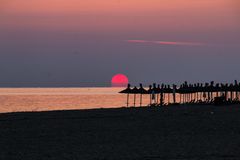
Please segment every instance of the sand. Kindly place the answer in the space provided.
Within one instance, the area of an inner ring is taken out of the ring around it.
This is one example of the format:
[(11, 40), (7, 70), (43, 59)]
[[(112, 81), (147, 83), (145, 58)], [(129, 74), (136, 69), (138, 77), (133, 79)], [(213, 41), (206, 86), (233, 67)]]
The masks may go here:
[(115, 160), (145, 160), (160, 159), (173, 160), (178, 159), (185, 160), (197, 160), (201, 159), (216, 160), (227, 160), (240, 159), (240, 106), (172, 106), (174, 107), (156, 108), (105, 109), (70, 111), (61, 111), (22, 113), (14, 113), (0, 114), (0, 160), (57, 160)]

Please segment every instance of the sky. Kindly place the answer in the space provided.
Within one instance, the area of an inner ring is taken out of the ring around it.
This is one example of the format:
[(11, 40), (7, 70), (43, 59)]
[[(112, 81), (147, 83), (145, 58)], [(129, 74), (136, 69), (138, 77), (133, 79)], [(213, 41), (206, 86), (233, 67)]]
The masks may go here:
[(240, 80), (240, 6), (240, 2), (236, 0), (123, 0), (86, 0), (82, 1), (74, 0), (0, 0), (0, 87), (43, 87), (66, 86), (110, 86), (111, 78), (116, 74), (120, 73), (124, 74), (129, 78), (129, 82), (135, 85), (141, 82), (147, 85), (154, 82), (159, 83), (180, 83), (186, 80), (190, 82), (203, 82), (212, 80), (222, 82)]

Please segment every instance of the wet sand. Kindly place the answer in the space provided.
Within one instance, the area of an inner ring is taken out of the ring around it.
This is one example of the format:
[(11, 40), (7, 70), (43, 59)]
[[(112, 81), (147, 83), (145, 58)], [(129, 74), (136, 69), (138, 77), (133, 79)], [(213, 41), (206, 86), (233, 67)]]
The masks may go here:
[(240, 106), (176, 106), (161, 108), (133, 108), (85, 110), (71, 111), (61, 111), (22, 113), (12, 113), (0, 114), (0, 160), (52, 160), (89, 160), (129, 160), (138, 159), (142, 160), (161, 159), (173, 160), (178, 159), (197, 160), (201, 159), (216, 160), (227, 160), (240, 159)]

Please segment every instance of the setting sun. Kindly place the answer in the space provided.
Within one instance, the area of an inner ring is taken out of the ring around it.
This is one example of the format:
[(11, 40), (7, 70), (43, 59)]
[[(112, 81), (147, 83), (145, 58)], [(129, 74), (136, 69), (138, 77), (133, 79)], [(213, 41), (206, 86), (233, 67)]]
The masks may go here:
[(128, 80), (127, 76), (123, 74), (117, 74), (113, 76), (111, 81), (112, 87), (126, 87), (129, 81)]

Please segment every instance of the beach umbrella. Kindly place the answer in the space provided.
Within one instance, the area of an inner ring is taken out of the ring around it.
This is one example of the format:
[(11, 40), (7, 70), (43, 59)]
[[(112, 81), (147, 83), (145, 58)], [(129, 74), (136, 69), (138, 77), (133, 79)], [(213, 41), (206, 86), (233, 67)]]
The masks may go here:
[(152, 104), (152, 93), (154, 92), (152, 88), (152, 85), (149, 85), (149, 89), (147, 91), (150, 96), (150, 107)]
[(177, 85), (173, 84), (173, 92), (172, 90), (173, 96), (173, 102), (175, 105), (176, 101), (176, 93)]
[(219, 97), (219, 92), (221, 92), (221, 89), (219, 83), (217, 83), (214, 88), (214, 92), (216, 92), (216, 97)]
[(177, 92), (180, 96), (180, 102), (181, 104), (182, 100), (183, 86), (181, 84), (180, 86), (177, 90), (176, 88), (176, 94)]
[[(210, 97), (209, 87), (209, 83), (205, 83), (205, 86), (203, 88), (203, 97), (205, 102), (207, 102), (207, 101)], [(209, 98), (206, 98), (207, 97)]]
[(189, 99), (188, 97), (190, 103), (191, 101), (192, 103), (192, 97), (193, 89), (193, 85), (191, 84), (189, 84), (188, 91), (188, 95)]
[(140, 93), (139, 92), (138, 88), (135, 86), (132, 90), (131, 92), (130, 95), (131, 93), (134, 94), (134, 108), (136, 105), (136, 94)]
[(224, 88), (226, 99), (227, 101), (228, 99), (228, 93), (229, 89), (227, 88), (229, 88), (229, 84), (227, 83), (226, 83)]
[(154, 98), (151, 98), (155, 101), (153, 102), (156, 103), (156, 96), (155, 95), (159, 93), (160, 93), (157, 87), (156, 88), (156, 83), (154, 83), (153, 86), (152, 90), (153, 89), (152, 95), (153, 93), (154, 95), (153, 94)]
[(165, 89), (164, 87), (164, 93), (167, 93), (168, 95), (168, 105), (170, 102), (170, 94), (174, 93), (173, 92), (173, 89), (169, 86), (171, 85), (167, 85)]
[(127, 108), (129, 104), (129, 94), (132, 93), (131, 85), (129, 83), (127, 87), (127, 88), (119, 92), (119, 93), (126, 94), (127, 94)]
[(234, 85), (234, 89), (233, 89), (235, 92), (235, 98), (237, 101), (238, 97), (238, 84), (237, 80), (235, 80)]
[[(156, 88), (156, 93), (157, 93), (157, 105), (159, 103), (159, 99), (161, 99), (161, 92), (162, 92), (162, 90), (159, 84), (158, 84), (158, 87)], [(159, 96), (160, 95), (160, 96)], [(160, 97), (160, 98), (159, 98)]]
[(164, 102), (164, 86), (166, 85), (162, 84), (161, 86), (160, 93), (160, 106), (163, 106)]
[(210, 96), (211, 102), (213, 100), (214, 86), (214, 81), (211, 81), (209, 88)]
[(193, 98), (193, 102), (194, 104), (197, 100), (196, 101), (197, 97), (197, 84), (194, 84), (192, 88), (192, 92), (194, 97)]
[(199, 90), (200, 92), (200, 99), (202, 102), (203, 98), (203, 94), (204, 90), (203, 83), (201, 83), (200, 86)]
[(199, 97), (200, 87), (200, 83), (197, 83), (197, 85), (195, 89), (196, 95), (197, 95), (196, 100), (198, 103)]
[(240, 86), (240, 83), (239, 82), (237, 86), (237, 90), (238, 96), (237, 94), (237, 99), (239, 99)]
[(140, 108), (142, 105), (142, 95), (144, 94), (148, 94), (147, 89), (146, 91), (143, 87), (141, 83), (140, 85), (140, 88), (138, 89), (138, 93), (140, 93)]
[(233, 84), (232, 83), (228, 86), (228, 90), (230, 93), (230, 101), (234, 100), (233, 99)]
[(195, 102), (196, 96), (196, 86), (198, 85), (194, 84), (190, 84), (189, 90), (190, 98), (190, 102), (193, 103)]
[(182, 88), (183, 96), (183, 102), (186, 103), (187, 101), (188, 95), (187, 97), (188, 89), (188, 84), (186, 80), (183, 85), (183, 90)]

